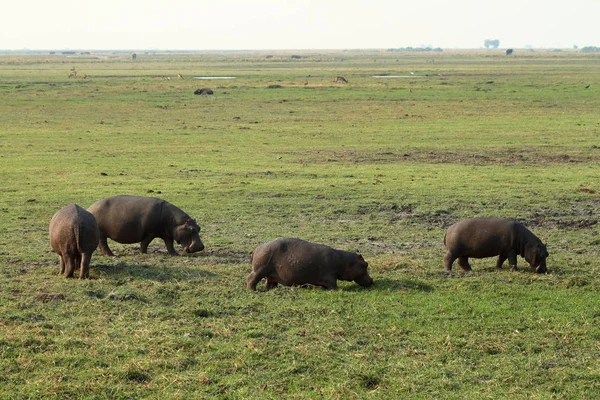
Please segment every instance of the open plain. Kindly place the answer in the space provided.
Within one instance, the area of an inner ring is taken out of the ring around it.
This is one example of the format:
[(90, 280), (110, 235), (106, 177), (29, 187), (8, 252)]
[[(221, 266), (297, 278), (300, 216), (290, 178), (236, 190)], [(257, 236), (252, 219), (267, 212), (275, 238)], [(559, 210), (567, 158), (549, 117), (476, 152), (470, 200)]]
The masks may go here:
[[(272, 398), (339, 399), (390, 398), (555, 398), (596, 399), (600, 391), (600, 54), (516, 50), (512, 56), (492, 50), (430, 53), (392, 53), (383, 51), (139, 53), (135, 62), (129, 54), (0, 55), (0, 399)], [(96, 251), (91, 259), (90, 280), (66, 279), (58, 274), (58, 259), (49, 245), (48, 225), (54, 212), (72, 202), (86, 208), (98, 199), (119, 194), (154, 196), (168, 200), (197, 220), (206, 249), (200, 253), (171, 257), (160, 239), (151, 243), (148, 254), (140, 254), (137, 245), (110, 244), (119, 258), (109, 258)], [(343, 281), (337, 291), (291, 287), (252, 291), (245, 287), (253, 248), (276, 237), (296, 237), (363, 254), (375, 283), (369, 289)], [(496, 270), (495, 259), (470, 260), (473, 272), (465, 273), (456, 265), (450, 274), (442, 268), (444, 231), (456, 221), (476, 215), (517, 218), (548, 246), (548, 274), (535, 274), (520, 257), (518, 271)], [(193, 95), (200, 87), (213, 89), (214, 95)], [(193, 77), (227, 77), (231, 79), (197, 79)]]

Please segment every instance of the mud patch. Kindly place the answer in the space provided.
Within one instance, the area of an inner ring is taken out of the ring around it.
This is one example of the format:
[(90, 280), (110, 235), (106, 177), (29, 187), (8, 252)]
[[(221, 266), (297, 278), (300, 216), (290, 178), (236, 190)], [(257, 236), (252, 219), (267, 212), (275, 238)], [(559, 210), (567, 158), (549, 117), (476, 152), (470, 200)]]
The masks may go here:
[(595, 227), (599, 222), (598, 204), (574, 204), (570, 210), (560, 211), (556, 211), (544, 209), (539, 209), (531, 211), (530, 215), (523, 223), (528, 226), (533, 227), (553, 228), (564, 229), (589, 229)]
[(337, 162), (372, 164), (412, 162), (438, 164), (484, 165), (513, 164), (544, 165), (559, 164), (568, 164), (590, 162), (600, 162), (600, 154), (549, 154), (540, 150), (522, 149), (492, 149), (477, 152), (471, 151), (419, 151), (397, 152), (371, 152), (355, 150), (351, 151), (339, 150), (316, 150), (304, 152), (294, 152), (282, 153), (292, 156), (292, 162), (304, 164), (323, 164)]
[(371, 205), (362, 205), (358, 206), (357, 213), (362, 215), (372, 213), (387, 214), (389, 219), (390, 223), (403, 220), (409, 224), (416, 225), (427, 225), (432, 228), (447, 228), (455, 222), (457, 217), (449, 210), (439, 210), (420, 213), (415, 211), (415, 207), (412, 203), (402, 204), (394, 204), (375, 203)]

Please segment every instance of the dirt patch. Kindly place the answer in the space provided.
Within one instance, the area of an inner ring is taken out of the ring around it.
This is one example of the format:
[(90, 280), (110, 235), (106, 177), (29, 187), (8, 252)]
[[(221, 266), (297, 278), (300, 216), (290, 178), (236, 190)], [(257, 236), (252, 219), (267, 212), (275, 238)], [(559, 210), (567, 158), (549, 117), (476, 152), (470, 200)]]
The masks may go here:
[(355, 163), (392, 163), (413, 162), (439, 164), (449, 163), (467, 165), (528, 164), (538, 164), (542, 165), (555, 164), (568, 164), (588, 162), (600, 162), (600, 154), (589, 155), (573, 154), (549, 154), (540, 150), (522, 149), (486, 149), (480, 152), (466, 151), (459, 152), (453, 151), (420, 151), (398, 152), (370, 152), (355, 150), (351, 151), (339, 150), (319, 150), (304, 152), (293, 152), (283, 153), (297, 157), (291, 161), (304, 164), (310, 163), (315, 164), (340, 162)]
[(430, 212), (426, 212), (420, 213), (415, 211), (415, 207), (412, 203), (402, 204), (392, 204), (374, 203), (376, 204), (358, 206), (357, 214), (367, 214), (375, 212), (379, 214), (388, 214), (390, 223), (402, 220), (409, 224), (429, 225), (432, 228), (447, 228), (455, 222), (457, 217), (448, 210), (438, 210)]

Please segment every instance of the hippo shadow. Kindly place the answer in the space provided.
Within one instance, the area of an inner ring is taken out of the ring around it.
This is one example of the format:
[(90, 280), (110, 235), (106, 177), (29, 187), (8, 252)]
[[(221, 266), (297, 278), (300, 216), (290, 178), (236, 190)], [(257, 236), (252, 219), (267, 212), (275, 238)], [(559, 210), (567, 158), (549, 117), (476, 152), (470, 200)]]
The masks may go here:
[(143, 263), (126, 263), (121, 261), (114, 264), (92, 264), (90, 270), (90, 275), (91, 279), (95, 279), (104, 278), (120, 280), (128, 278), (134, 278), (137, 280), (144, 280), (161, 282), (180, 281), (205, 281), (214, 279), (218, 276), (214, 273), (194, 268), (178, 266), (163, 266), (151, 265)]

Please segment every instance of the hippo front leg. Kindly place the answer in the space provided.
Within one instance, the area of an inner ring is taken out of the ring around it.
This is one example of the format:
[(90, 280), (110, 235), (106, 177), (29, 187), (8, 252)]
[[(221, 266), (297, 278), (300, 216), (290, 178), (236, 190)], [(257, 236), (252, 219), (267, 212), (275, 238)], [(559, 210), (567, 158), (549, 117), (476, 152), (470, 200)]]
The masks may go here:
[(508, 256), (509, 264), (511, 270), (516, 271), (517, 269), (517, 255), (516, 251), (511, 251)]
[(267, 276), (265, 284), (265, 288), (268, 290), (276, 288), (278, 286), (278, 282)]
[(177, 256), (179, 255), (177, 251), (175, 250), (173, 242), (173, 239), (167, 238), (163, 238), (164, 241), (167, 248), (168, 253), (173, 256)]
[(317, 283), (317, 285), (329, 290), (338, 290), (337, 280), (336, 276), (332, 278), (327, 278), (322, 280), (321, 282)]

